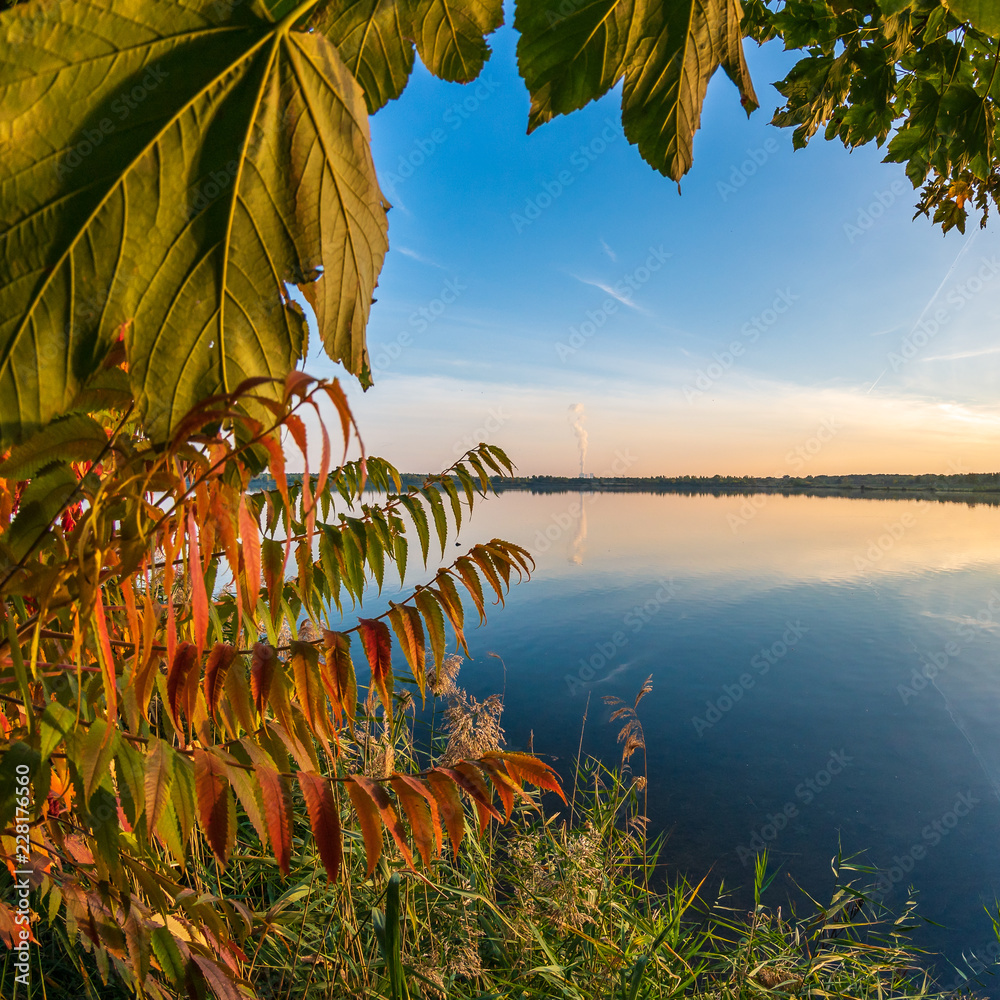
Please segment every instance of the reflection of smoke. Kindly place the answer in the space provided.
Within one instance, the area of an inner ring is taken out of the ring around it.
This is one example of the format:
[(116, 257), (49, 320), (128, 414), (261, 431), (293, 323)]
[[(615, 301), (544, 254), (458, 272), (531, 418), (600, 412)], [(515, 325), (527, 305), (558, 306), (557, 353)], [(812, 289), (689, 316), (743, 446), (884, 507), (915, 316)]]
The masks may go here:
[(577, 565), (582, 565), (587, 536), (587, 520), (584, 495), (580, 493), (580, 513), (570, 551), (570, 561)]
[(580, 476), (583, 477), (588, 447), (588, 433), (584, 425), (586, 418), (583, 403), (570, 404), (569, 410), (571, 423), (578, 440), (579, 446)]

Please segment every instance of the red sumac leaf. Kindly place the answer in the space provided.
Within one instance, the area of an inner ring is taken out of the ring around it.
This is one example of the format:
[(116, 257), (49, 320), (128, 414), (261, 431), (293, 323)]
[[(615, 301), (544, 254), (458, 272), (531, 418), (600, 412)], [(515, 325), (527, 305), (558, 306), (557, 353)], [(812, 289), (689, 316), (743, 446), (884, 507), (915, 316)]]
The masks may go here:
[(219, 862), (224, 866), (235, 837), (235, 804), (230, 791), (225, 764), (213, 753), (195, 747), (194, 752), (195, 783), (200, 823), (212, 850)]
[(237, 654), (236, 648), (230, 644), (218, 643), (213, 647), (207, 662), (204, 679), (204, 694), (209, 713), (214, 719), (216, 712), (219, 698), (229, 670)]
[(529, 754), (510, 752), (505, 752), (494, 755), (503, 761), (506, 768), (511, 777), (517, 781), (527, 781), (539, 787), (556, 793), (568, 804), (556, 774), (552, 769), (537, 758)]
[(259, 642), (254, 645), (251, 663), (251, 688), (255, 706), (259, 715), (263, 717), (264, 707), (267, 702), (277, 663), (276, 650), (268, 644)]
[(392, 604), (388, 617), (405, 657), (411, 668), (423, 698), (425, 690), (425, 638), (420, 614), (416, 608), (403, 604)]
[(365, 845), (367, 864), (366, 877), (371, 878), (382, 851), (383, 844), (382, 835), (382, 827), (377, 806), (368, 793), (353, 780), (345, 782), (347, 792), (356, 811)]
[[(196, 670), (198, 663), (197, 649), (193, 643), (185, 642), (178, 645), (167, 674), (167, 683), (168, 705), (175, 727), (180, 734), (181, 730), (179, 708), (183, 705), (190, 721), (193, 711), (189, 696), (189, 690), (192, 672)], [(197, 674), (194, 672), (195, 692), (197, 688)]]
[(425, 865), (430, 868), (432, 849), (436, 855), (440, 852), (441, 840), (440, 826), (437, 817), (437, 804), (430, 791), (425, 789), (419, 780), (405, 775), (395, 775), (389, 780), (397, 798), (404, 810), (409, 821), (415, 845)]
[(391, 719), (393, 711), (391, 693), (392, 676), (391, 653), (391, 638), (388, 626), (378, 619), (365, 619), (361, 618), (358, 626), (364, 650), (371, 668), (372, 679), (378, 690), (382, 701), (386, 717)]
[(204, 979), (218, 1000), (241, 1000), (241, 996), (229, 974), (217, 963), (206, 957), (193, 953), (192, 959)]
[(357, 709), (357, 685), (354, 667), (350, 653), (350, 635), (324, 629), (325, 661), (321, 668), (321, 679), (332, 704), (338, 727), (345, 716), (352, 733)]
[(195, 644), (200, 658), (205, 648), (209, 619), (209, 604), (205, 583), (199, 537), (193, 510), (189, 510), (187, 520), (189, 549), (188, 550), (188, 570), (191, 587), (192, 611)]
[(332, 792), (329, 780), (315, 773), (299, 771), (297, 777), (302, 790), (310, 820), (310, 824), (319, 849), (321, 859), (330, 882), (336, 881), (340, 871), (342, 860), (341, 830), (338, 810)]
[(390, 796), (380, 784), (361, 774), (352, 774), (350, 779), (359, 786), (371, 799), (377, 807), (383, 823), (390, 833), (407, 863), (410, 868), (415, 870), (412, 855), (406, 842), (405, 833), (400, 820), (392, 804)]
[(261, 582), (260, 530), (256, 518), (251, 514), (243, 497), (240, 502), (238, 513), (239, 530), (241, 545), (249, 613), (255, 615), (260, 592)]
[(291, 798), (289, 781), (279, 774), (270, 756), (253, 739), (247, 738), (241, 742), (254, 766), (255, 775), (260, 785), (264, 815), (272, 848), (280, 869), (284, 875), (288, 874), (290, 866), (291, 842), (291, 827), (290, 818)]
[(454, 855), (457, 858), (460, 845), (465, 833), (465, 814), (456, 784), (449, 776), (438, 770), (432, 770), (426, 775), (425, 780), (436, 800), (451, 842)]

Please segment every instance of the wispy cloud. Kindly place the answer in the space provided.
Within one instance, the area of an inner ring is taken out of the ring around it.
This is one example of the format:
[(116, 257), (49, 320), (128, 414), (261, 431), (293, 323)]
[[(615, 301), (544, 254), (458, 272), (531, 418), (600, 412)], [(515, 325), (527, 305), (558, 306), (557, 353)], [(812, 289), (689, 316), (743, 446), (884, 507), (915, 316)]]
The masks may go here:
[(400, 253), (423, 264), (443, 270), (447, 270), (447, 268), (437, 262), (422, 255), (408, 247), (402, 246), (396, 246), (394, 249)]
[(627, 294), (620, 293), (616, 289), (601, 281), (593, 279), (584, 278), (570, 272), (570, 276), (581, 283), (597, 288), (609, 296), (615, 299), (624, 305), (646, 316), (652, 316), (651, 312), (635, 303)]
[(946, 355), (939, 355), (921, 359), (926, 362), (947, 361), (953, 361), (1000, 353), (1000, 345), (994, 346)]
[(604, 251), (609, 257), (612, 261), (617, 262), (617, 256), (611, 248), (604, 239), (601, 239), (601, 245)]

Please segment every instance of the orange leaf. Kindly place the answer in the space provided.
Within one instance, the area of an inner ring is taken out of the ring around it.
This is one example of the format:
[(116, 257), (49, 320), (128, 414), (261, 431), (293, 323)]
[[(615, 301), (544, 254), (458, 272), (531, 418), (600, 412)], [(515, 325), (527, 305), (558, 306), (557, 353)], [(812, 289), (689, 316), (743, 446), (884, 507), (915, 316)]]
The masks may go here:
[(389, 781), (408, 818), (416, 847), (425, 864), (429, 869), (431, 862), (431, 852), (436, 846), (435, 857), (440, 853), (441, 841), (441, 833), (436, 800), (431, 793), (418, 779), (404, 775), (394, 775)]
[(357, 686), (354, 667), (350, 655), (350, 636), (344, 633), (324, 630), (325, 660), (321, 668), (321, 679), (331, 702), (338, 726), (345, 715), (352, 732), (357, 708)]
[(346, 782), (346, 789), (357, 814), (365, 845), (367, 864), (366, 877), (371, 878), (381, 854), (383, 845), (381, 825), (377, 806), (370, 796), (352, 779)]
[[(100, 587), (96, 587), (94, 613), (100, 649), (100, 662), (106, 701), (107, 718), (111, 723), (116, 724), (118, 712), (118, 701), (117, 682), (114, 662), (111, 649), (101, 591)], [(112, 732), (114, 725), (108, 727), (108, 733)]]
[(388, 626), (378, 619), (366, 619), (360, 618), (358, 627), (365, 653), (371, 668), (372, 679), (378, 689), (384, 707), (386, 718), (391, 719), (393, 710), (390, 686), (392, 682), (391, 649), (391, 638)]
[(209, 621), (209, 608), (201, 557), (200, 544), (193, 510), (188, 511), (188, 535), (189, 543), (188, 570), (191, 586), (194, 638), (199, 658), (204, 651)]
[(144, 781), (145, 812), (148, 831), (154, 831), (169, 800), (172, 780), (171, 750), (162, 740), (156, 739), (145, 760)]
[(342, 861), (342, 845), (339, 812), (332, 793), (329, 780), (314, 772), (298, 771), (297, 778), (303, 794), (310, 820), (310, 824), (319, 849), (320, 856), (330, 882), (337, 881)]
[(568, 804), (556, 774), (553, 769), (535, 757), (529, 754), (510, 752), (505, 752), (494, 755), (502, 760), (510, 776), (517, 781), (527, 781), (539, 787), (556, 793)]
[(225, 764), (213, 753), (196, 748), (193, 752), (194, 758), (195, 782), (200, 822), (209, 844), (218, 861), (224, 866), (235, 838), (235, 804), (230, 791)]
[(361, 774), (352, 774), (351, 778), (372, 800), (377, 807), (382, 819), (383, 823), (389, 831), (403, 856), (410, 868), (415, 870), (412, 855), (406, 842), (404, 830), (398, 816), (393, 807), (389, 795), (381, 785)]
[(204, 683), (205, 698), (209, 713), (215, 718), (218, 701), (227, 674), (237, 654), (236, 648), (230, 644), (216, 643), (209, 656), (205, 670)]
[(271, 758), (256, 742), (248, 738), (241, 743), (246, 750), (254, 766), (255, 775), (260, 785), (265, 818), (273, 852), (283, 874), (289, 874), (291, 847), (291, 831), (290, 816), (291, 796), (289, 780), (278, 773)]
[(265, 643), (259, 643), (254, 644), (251, 663), (251, 688), (255, 705), (260, 716), (264, 716), (264, 707), (267, 702), (277, 662), (276, 651), (273, 647)]
[(391, 602), (391, 608), (388, 617), (408, 663), (412, 670), (422, 696), (425, 691), (425, 638), (420, 614), (416, 608), (403, 604), (392, 604)]
[(515, 785), (504, 771), (499, 768), (497, 764), (487, 758), (479, 759), (478, 764), (490, 778), (503, 804), (506, 818), (509, 821), (514, 802), (514, 789), (520, 791), (520, 787)]
[(293, 641), (291, 645), (292, 676), (295, 680), (295, 692), (310, 728), (319, 733), (325, 732), (327, 726), (326, 702), (319, 674), (319, 651), (312, 643)]
[(438, 768), (453, 779), (471, 798), (476, 809), (480, 822), (480, 836), (488, 826), (490, 817), (494, 818), (501, 824), (504, 820), (492, 804), (492, 796), (480, 772), (473, 766), (467, 762), (460, 762), (453, 768)]
[(427, 774), (425, 779), (437, 801), (451, 842), (454, 855), (457, 859), (459, 848), (465, 833), (465, 814), (456, 784), (449, 776), (438, 770), (432, 770)]
[(181, 728), (179, 711), (182, 701), (189, 723), (194, 711), (190, 696), (190, 678), (194, 679), (195, 695), (197, 691), (197, 675), (198, 657), (196, 648), (193, 643), (183, 642), (177, 649), (167, 674), (167, 689), (169, 710), (177, 732), (181, 734)]
[[(239, 527), (245, 579), (246, 583), (249, 612), (251, 616), (255, 615), (260, 592), (261, 579), (260, 535), (257, 520), (248, 510), (244, 496), (240, 502), (238, 513)], [(235, 573), (237, 568), (233, 567)]]

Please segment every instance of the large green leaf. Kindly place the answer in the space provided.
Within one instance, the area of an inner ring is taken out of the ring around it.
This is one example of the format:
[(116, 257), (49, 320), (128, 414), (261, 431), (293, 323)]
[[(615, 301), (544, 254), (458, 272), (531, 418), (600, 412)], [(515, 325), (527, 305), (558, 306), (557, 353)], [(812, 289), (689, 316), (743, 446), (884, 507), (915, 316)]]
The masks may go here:
[[(732, 39), (734, 29), (739, 39), (739, 5), (737, 0), (672, 0), (668, 3), (647, 0), (640, 31), (626, 68), (623, 92), (623, 122), (626, 138), (637, 145), (644, 159), (662, 173), (678, 181), (691, 167), (693, 160), (693, 137), (700, 125), (701, 111), (709, 81), (725, 57), (732, 72), (740, 79), (740, 64), (734, 64)], [(757, 104), (743, 64), (744, 104)], [(742, 61), (742, 44), (737, 40), (737, 45)]]
[(529, 117), (529, 132), (558, 114), (568, 113), (601, 96), (621, 78), (628, 46), (629, 31), (635, 20), (635, 0), (585, 0), (581, 4), (566, 0), (562, 6), (554, 5), (547, 0), (524, 0), (516, 6), (515, 28), (521, 32), (518, 48), (519, 67), (531, 94), (532, 102)]
[(316, 311), (320, 335), (331, 357), (368, 380), (364, 330), (386, 245), (386, 207), (374, 175), (363, 94), (331, 43), (319, 33), (295, 29), (317, 1), (302, 2), (277, 23), (260, 4), (185, 0), (60, 1), (40, 20), (33, 0), (0, 14), (0, 315), (0, 444), (17, 440), (67, 407), (125, 322), (131, 384), (153, 435), (163, 436), (194, 403), (254, 376), (282, 377), (305, 351), (306, 329), (303, 313), (288, 297), (288, 284), (298, 285)]
[(518, 48), (519, 65), (532, 97), (528, 131), (558, 115), (570, 112), (601, 96), (624, 77), (622, 118), (626, 134), (650, 165), (678, 181), (691, 167), (693, 137), (700, 124), (701, 109), (708, 84), (720, 64), (737, 86), (748, 114), (758, 106), (745, 60), (740, 29), (742, 13), (739, 0), (565, 0), (559, 5), (547, 0), (520, 0), (514, 24), (521, 32)]
[(962, 20), (967, 22), (987, 34), (995, 38), (1000, 36), (1000, 4), (995, 0), (946, 0), (946, 5), (950, 11)]
[(477, 77), (490, 54), (485, 38), (503, 22), (502, 0), (330, 0), (318, 8), (312, 22), (315, 28), (336, 46), (341, 56), (363, 88), (369, 112), (374, 112), (400, 95), (405, 87), (414, 63), (414, 43), (424, 65), (437, 77), (454, 82), (469, 82)]

